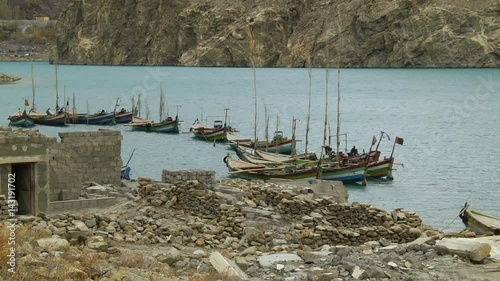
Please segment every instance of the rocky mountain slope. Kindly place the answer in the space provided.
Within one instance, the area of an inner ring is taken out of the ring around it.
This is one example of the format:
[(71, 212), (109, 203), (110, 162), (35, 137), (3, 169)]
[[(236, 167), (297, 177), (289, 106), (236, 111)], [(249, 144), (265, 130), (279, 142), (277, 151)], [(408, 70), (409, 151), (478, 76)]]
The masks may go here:
[(72, 1), (68, 0), (46, 0), (42, 1), (36, 0), (1, 0), (8, 5), (3, 9), (9, 9), (11, 13), (6, 13), (12, 16), (12, 18), (4, 18), (8, 20), (12, 19), (17, 20), (34, 20), (36, 16), (47, 16), (52, 19), (57, 19), (59, 15)]
[(343, 67), (496, 67), (500, 65), (500, 4), (495, 0), (486, 0), (479, 3), (465, 0), (456, 1), (444, 0), (376, 0), (367, 1), (299, 0), (252, 1), (238, 0), (215, 0), (211, 1), (183, 0), (174, 1), (130, 0), (117, 1), (107, 0), (77, 0), (60, 17), (58, 23), (58, 38), (52, 59), (58, 63), (75, 64), (175, 65), (199, 66), (258, 66), (301, 67), (308, 65), (308, 60), (314, 67), (335, 66), (339, 64)]

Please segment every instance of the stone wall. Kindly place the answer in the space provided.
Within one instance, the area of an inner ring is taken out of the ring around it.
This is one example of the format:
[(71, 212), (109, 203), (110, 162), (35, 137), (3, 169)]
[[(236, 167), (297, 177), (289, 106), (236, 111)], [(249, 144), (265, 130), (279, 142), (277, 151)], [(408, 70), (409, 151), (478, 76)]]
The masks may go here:
[(210, 188), (214, 187), (215, 183), (215, 171), (209, 170), (163, 170), (162, 175), (162, 182), (167, 183), (173, 184), (180, 181), (196, 180), (201, 183), (203, 183), (206, 187)]
[(224, 237), (231, 236), (239, 239), (245, 236), (249, 239), (248, 231), (259, 237), (256, 241), (261, 244), (267, 244), (274, 238), (271, 229), (272, 225), (263, 224), (256, 228), (245, 227), (245, 222), (256, 214), (264, 218), (278, 215), (288, 221), (297, 222), (290, 225), (286, 237), (287, 243), (298, 243), (312, 247), (319, 247), (326, 244), (335, 245), (339, 244), (355, 246), (360, 245), (368, 241), (377, 241), (384, 239), (394, 242), (401, 243), (412, 241), (419, 237), (421, 233), (422, 221), (415, 213), (398, 210), (388, 212), (374, 208), (367, 204), (351, 203), (353, 204), (338, 203), (331, 197), (311, 199), (310, 188), (290, 188), (277, 185), (254, 184), (245, 192), (245, 196), (238, 201), (230, 205), (226, 204), (225, 194), (207, 189), (199, 182), (195, 180), (173, 184), (156, 183), (149, 181), (140, 181), (141, 189), (141, 195), (148, 204), (158, 208), (178, 208), (190, 213), (210, 220), (214, 227), (208, 234), (217, 235)]
[(62, 141), (54, 146), (51, 152), (52, 156), (51, 161), (51, 169), (53, 176), (53, 184), (50, 185), (53, 192), (51, 197), (52, 201), (74, 199), (78, 198), (81, 191), (81, 183), (85, 181), (93, 181), (102, 184), (112, 184), (116, 185), (120, 184), (120, 170), (122, 165), (121, 154), (121, 143), (122, 137), (120, 131), (107, 130), (101, 129), (97, 131), (85, 132), (74, 132), (58, 133)]

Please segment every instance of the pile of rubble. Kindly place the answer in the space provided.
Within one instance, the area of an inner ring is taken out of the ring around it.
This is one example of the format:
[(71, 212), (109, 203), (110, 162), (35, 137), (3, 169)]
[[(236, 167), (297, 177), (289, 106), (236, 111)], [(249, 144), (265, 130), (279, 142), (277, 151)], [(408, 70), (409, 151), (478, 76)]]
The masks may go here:
[[(241, 279), (256, 280), (300, 280), (403, 279), (423, 280), (445, 278), (449, 280), (461, 280), (464, 276), (456, 271), (456, 263), (468, 264), (459, 256), (439, 256), (438, 253), (448, 253), (434, 244), (443, 238), (443, 233), (422, 224), (418, 215), (400, 209), (388, 212), (360, 203), (338, 203), (336, 198), (313, 198), (311, 188), (235, 180), (226, 180), (211, 190), (197, 180), (183, 181), (172, 184), (157, 182), (140, 177), (136, 187), (128, 189), (129, 201), (112, 211), (105, 213), (72, 213), (20, 217), (17, 224), (30, 226), (38, 235), (35, 247), (46, 254), (35, 259), (49, 258), (55, 253), (68, 251), (74, 247), (84, 248), (102, 254), (103, 263), (111, 269), (85, 277), (94, 279), (111, 276), (124, 266), (112, 262), (122, 256), (141, 253), (149, 261), (143, 272), (133, 271), (146, 280), (146, 271), (151, 272), (151, 267), (165, 267), (204, 273), (213, 267)], [(468, 252), (465, 258), (482, 261), (489, 255), (488, 249), (481, 245)], [(448, 267), (447, 271), (437, 270), (437, 266)]]

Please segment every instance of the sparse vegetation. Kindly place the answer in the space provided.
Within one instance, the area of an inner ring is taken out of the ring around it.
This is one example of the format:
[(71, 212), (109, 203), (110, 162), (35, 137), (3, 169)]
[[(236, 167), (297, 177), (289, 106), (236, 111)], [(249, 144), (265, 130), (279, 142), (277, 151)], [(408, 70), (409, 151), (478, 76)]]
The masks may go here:
[(12, 7), (9, 5), (7, 0), (0, 0), (0, 20), (15, 20), (20, 19), (21, 14), (20, 9), (20, 7)]
[(45, 258), (41, 257), (42, 250), (37, 247), (36, 240), (47, 235), (42, 232), (32, 230), (26, 227), (21, 227), (16, 230), (16, 271), (14, 276), (8, 270), (8, 256), (10, 248), (6, 247), (10, 233), (9, 229), (2, 223), (0, 229), (0, 274), (0, 280), (19, 280), (23, 281), (34, 280), (49, 280), (62, 281), (70, 279), (75, 280), (83, 280), (89, 278), (99, 281), (101, 277), (95, 277), (97, 268), (101, 262), (112, 266), (113, 270), (106, 280), (121, 280), (130, 274), (140, 275), (140, 271), (147, 270), (159, 276), (163, 276), (162, 280), (216, 281), (235, 281), (239, 279), (211, 270), (202, 273), (195, 270), (182, 270), (172, 269), (168, 265), (160, 263), (153, 268), (148, 268), (145, 257), (139, 255), (123, 254), (113, 258), (107, 253), (99, 253), (88, 249), (83, 246), (74, 246), (61, 255), (50, 251)]
[(13, 33), (17, 32), (18, 26), (17, 28), (17, 24), (13, 23), (8, 23), (10, 24), (0, 25), (0, 41), (2, 41), (11, 39)]
[(49, 24), (45, 26), (40, 26), (34, 25), (30, 27), (25, 30), (23, 36), (26, 38), (30, 39), (30, 43), (38, 43), (48, 41), (52, 42), (55, 41), (56, 37), (56, 29), (55, 24)]

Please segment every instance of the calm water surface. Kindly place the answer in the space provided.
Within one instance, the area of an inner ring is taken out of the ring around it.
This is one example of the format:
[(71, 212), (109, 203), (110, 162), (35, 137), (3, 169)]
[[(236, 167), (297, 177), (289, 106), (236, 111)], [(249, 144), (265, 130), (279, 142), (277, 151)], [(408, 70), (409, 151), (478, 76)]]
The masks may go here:
[[(349, 146), (368, 149), (373, 135), (379, 138), (380, 130), (390, 134), (391, 141), (384, 139), (380, 147), (384, 155), (390, 154), (395, 135), (404, 138), (404, 145), (395, 148), (396, 168), (394, 181), (369, 182), (368, 186), (348, 185), (350, 201), (364, 202), (388, 210), (402, 208), (415, 211), (427, 224), (450, 231), (462, 229), (460, 219), (453, 221), (466, 200), (476, 208), (490, 214), (500, 216), (499, 192), (500, 184), (499, 146), (500, 132), (500, 69), (343, 69), (341, 73), (341, 134), (347, 134)], [(59, 67), (59, 98), (62, 105), (65, 95), (71, 102), (75, 94), (77, 112), (112, 111), (117, 97), (121, 98), (120, 107), (130, 108), (132, 96), (140, 92), (148, 105), (153, 119), (157, 119), (160, 87), (162, 81), (170, 114), (174, 115), (178, 104), (183, 131), (187, 131), (196, 118), (207, 119), (210, 124), (216, 119), (222, 119), (225, 108), (229, 108), (231, 126), (239, 129), (242, 136), (253, 137), (254, 117), (254, 95), (252, 69), (244, 68), (121, 67), (105, 66), (63, 66)], [(133, 176), (147, 176), (159, 180), (162, 169), (215, 169), (218, 178), (227, 177), (227, 170), (221, 159), (229, 152), (225, 145), (197, 141), (189, 134), (169, 135), (135, 132), (124, 126), (113, 126), (123, 133), (122, 158), (125, 164), (134, 148), (135, 153), (129, 165), (133, 168)], [(263, 140), (265, 127), (264, 108), (265, 104), (272, 117), (269, 130), (274, 131), (276, 127), (276, 115), (279, 115), (279, 129), (291, 136), (291, 119), (298, 118), (297, 133), (299, 139), (305, 140), (309, 83), (307, 69), (256, 69), (258, 105), (258, 136)], [(16, 84), (0, 86), (0, 124), (8, 125), (7, 117), (23, 105), (23, 99), (32, 97), (30, 63), (10, 62), (0, 64), (0, 71), (24, 78)], [(312, 74), (312, 112), (309, 150), (319, 153), (322, 142), (325, 111), (325, 69), (313, 69)], [(55, 108), (55, 67), (46, 63), (35, 63), (36, 97), (37, 110), (43, 112), (49, 107)], [(337, 71), (333, 68), (329, 73), (328, 120), (332, 136), (336, 130)], [(42, 133), (55, 137), (59, 131), (96, 130), (101, 127), (74, 125), (63, 128), (37, 126)], [(299, 143), (299, 150), (304, 151), (305, 141)]]

